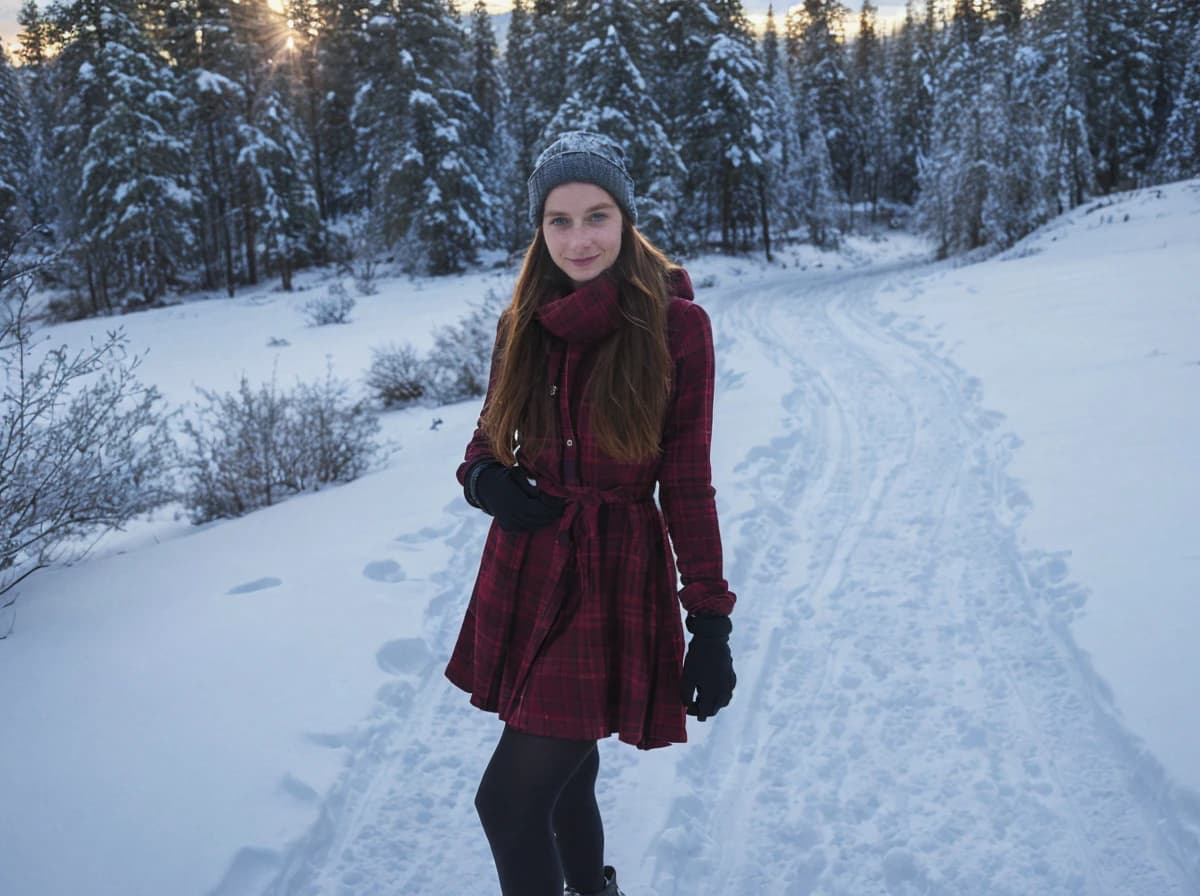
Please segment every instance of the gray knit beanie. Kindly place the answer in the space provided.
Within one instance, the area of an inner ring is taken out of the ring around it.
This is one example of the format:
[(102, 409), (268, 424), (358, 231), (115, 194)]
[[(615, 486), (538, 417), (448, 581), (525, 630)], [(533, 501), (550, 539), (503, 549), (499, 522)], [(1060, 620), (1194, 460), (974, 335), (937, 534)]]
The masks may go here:
[(603, 135), (586, 131), (571, 131), (563, 133), (542, 152), (528, 181), (529, 211), (531, 222), (536, 226), (540, 220), (547, 195), (552, 190), (563, 183), (580, 182), (593, 184), (607, 191), (636, 225), (637, 218), (633, 181), (625, 166), (624, 153), (619, 145)]

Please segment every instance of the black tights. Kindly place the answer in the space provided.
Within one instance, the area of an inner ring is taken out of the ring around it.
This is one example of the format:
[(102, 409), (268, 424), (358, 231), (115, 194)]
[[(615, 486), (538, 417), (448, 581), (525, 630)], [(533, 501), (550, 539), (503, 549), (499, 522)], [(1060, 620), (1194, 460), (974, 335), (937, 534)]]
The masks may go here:
[(595, 740), (571, 740), (525, 734), (506, 726), (479, 786), (475, 804), (490, 844), (504, 896), (562, 896), (564, 881), (581, 893), (597, 893), (603, 888), (603, 829), (594, 789), (600, 761)]

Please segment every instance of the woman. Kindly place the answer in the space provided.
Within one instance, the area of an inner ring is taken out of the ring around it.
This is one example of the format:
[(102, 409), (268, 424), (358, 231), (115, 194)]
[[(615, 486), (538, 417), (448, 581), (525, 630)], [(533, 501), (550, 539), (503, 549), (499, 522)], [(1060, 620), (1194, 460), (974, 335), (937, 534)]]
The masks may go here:
[[(685, 741), (685, 711), (702, 721), (730, 702), (735, 681), (728, 644), (733, 596), (725, 582), (709, 460), (714, 364), (709, 317), (693, 301), (689, 277), (638, 233), (633, 183), (617, 145), (601, 135), (578, 131), (564, 134), (542, 153), (528, 182), (531, 218), (537, 228), (508, 307), (500, 319), (487, 399), (458, 475), (468, 502), (494, 516), (474, 591), (446, 675), (482, 709), (496, 712), (506, 724), (475, 799), (505, 896), (560, 896), (566, 893), (619, 895), (613, 870), (603, 862), (604, 836), (594, 791), (599, 759), (595, 741), (613, 733), (644, 750)], [(693, 636), (685, 659), (668, 532), (684, 585), (679, 595)], [(663, 514), (653, 502), (656, 482)]]

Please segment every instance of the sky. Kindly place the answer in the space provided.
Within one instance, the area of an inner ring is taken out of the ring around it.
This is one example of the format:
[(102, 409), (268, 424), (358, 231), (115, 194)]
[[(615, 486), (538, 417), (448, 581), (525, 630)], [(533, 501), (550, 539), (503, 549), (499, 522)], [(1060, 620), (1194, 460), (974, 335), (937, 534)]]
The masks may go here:
[[(0, 0), (0, 35), (5, 47), (11, 51), (15, 47), (18, 28), (16, 19), (23, 0)], [(902, 21), (904, 13), (904, 3), (880, 3), (878, 7), (878, 18), (881, 23)], [(757, 27), (761, 28), (764, 21), (769, 3), (756, 1), (743, 4), (748, 15)], [(493, 0), (487, 4), (493, 13), (500, 14), (511, 10), (511, 3), (506, 0)], [(858, 19), (856, 10), (848, 29), (853, 32)], [(780, 11), (785, 4), (775, 4), (777, 16), (782, 17)], [(464, 9), (472, 4), (464, 1), (461, 5)], [(855, 11), (855, 4), (848, 4)]]

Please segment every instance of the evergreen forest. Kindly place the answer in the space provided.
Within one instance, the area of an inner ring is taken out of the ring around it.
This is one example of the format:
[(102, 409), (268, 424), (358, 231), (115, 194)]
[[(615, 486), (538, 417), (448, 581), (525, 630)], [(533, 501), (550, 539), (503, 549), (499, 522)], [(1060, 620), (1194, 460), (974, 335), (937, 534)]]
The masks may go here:
[(0, 48), (0, 265), (34, 267), (64, 318), (107, 314), (161, 303), (186, 290), (237, 290), (272, 279), (290, 290), (295, 271), (314, 265), (370, 263), (434, 276), (521, 251), (531, 236), (524, 182), (539, 151), (562, 130), (602, 131), (623, 144), (638, 187), (640, 229), (671, 252), (771, 253), (790, 240), (833, 246), (843, 234), (871, 226), (904, 226), (929, 235), (941, 256), (1008, 247), (1055, 215), (1108, 193), (1200, 175), (1200, 3), (1185, 0), (910, 0), (903, 23), (883, 29), (870, 0), (854, 11), (835, 0), (807, 0), (769, 14), (765, 29), (753, 29), (739, 0), (515, 0), (502, 46), (483, 0), (468, 9), (450, 0), (64, 0), (40, 6), (27, 0), (16, 45)]

